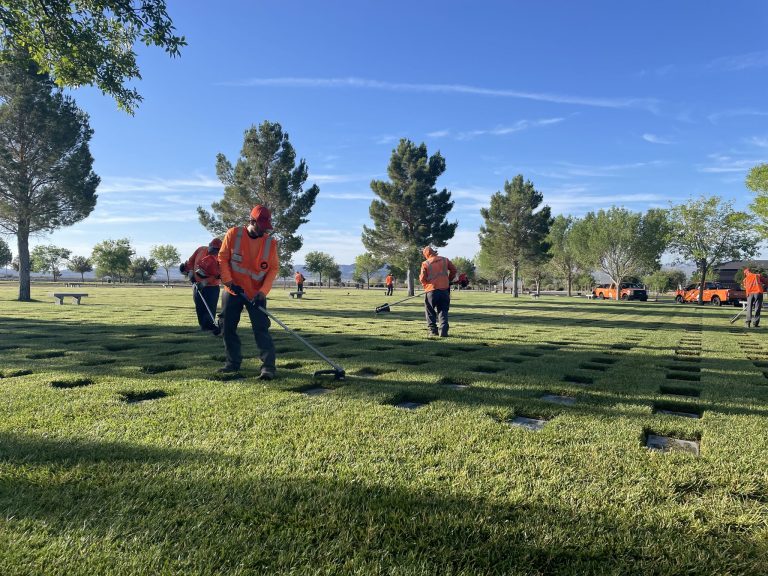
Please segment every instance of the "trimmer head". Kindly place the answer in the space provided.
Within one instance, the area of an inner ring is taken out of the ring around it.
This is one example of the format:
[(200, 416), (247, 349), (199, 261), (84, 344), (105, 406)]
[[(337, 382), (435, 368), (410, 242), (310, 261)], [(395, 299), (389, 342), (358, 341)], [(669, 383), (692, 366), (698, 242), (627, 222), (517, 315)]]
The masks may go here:
[(391, 312), (391, 310), (389, 305), (388, 303), (383, 305), (382, 305), (375, 308), (375, 313), (377, 314), (382, 313), (386, 313)]
[(335, 380), (341, 380), (345, 379), (345, 372), (343, 369), (339, 370), (331, 369), (327, 369), (325, 370), (319, 370), (314, 372), (313, 378), (318, 378), (322, 376), (331, 375), (333, 376)]

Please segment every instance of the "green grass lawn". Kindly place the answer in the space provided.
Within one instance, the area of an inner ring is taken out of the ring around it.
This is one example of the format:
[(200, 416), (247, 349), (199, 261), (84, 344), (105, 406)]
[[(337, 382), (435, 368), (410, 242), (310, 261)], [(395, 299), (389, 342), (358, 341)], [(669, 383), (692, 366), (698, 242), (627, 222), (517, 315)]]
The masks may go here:
[[(278, 351), (278, 380), (259, 382), (256, 348), (246, 323), (240, 324), (245, 358), (241, 379), (222, 381), (215, 372), (223, 363), (223, 341), (198, 332), (189, 289), (89, 287), (82, 305), (54, 306), (50, 287), (33, 286), (34, 303), (15, 303), (16, 287), (5, 285), (0, 296), (0, 574), (410, 574), (767, 574), (768, 566), (768, 361), (765, 332), (727, 323), (736, 309), (660, 303), (622, 303), (464, 292), (453, 294), (450, 339), (428, 338), (420, 298), (376, 317), (374, 307), (405, 296), (383, 297), (383, 291), (310, 290), (303, 300), (291, 300), (281, 288), (273, 291), (269, 309), (347, 370), (346, 381), (323, 380), (330, 393), (307, 396), (314, 370), (329, 367), (273, 324)], [(699, 456), (684, 449), (661, 451), (645, 447), (648, 434), (698, 442)], [(519, 416), (548, 422), (538, 431), (511, 424)], [(395, 406), (401, 401), (425, 404), (414, 411)], [(694, 419), (663, 411), (701, 415)]]

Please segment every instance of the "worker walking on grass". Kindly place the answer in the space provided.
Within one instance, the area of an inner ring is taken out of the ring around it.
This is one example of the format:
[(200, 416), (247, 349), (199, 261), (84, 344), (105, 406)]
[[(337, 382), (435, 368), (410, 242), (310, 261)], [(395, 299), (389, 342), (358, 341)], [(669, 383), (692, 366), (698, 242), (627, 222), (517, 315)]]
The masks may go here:
[(297, 292), (303, 292), (304, 288), (305, 277), (304, 277), (302, 273), (297, 270), (294, 277), (297, 287)]
[(752, 272), (749, 268), (745, 268), (743, 272), (744, 278), (743, 283), (747, 297), (746, 315), (745, 324), (746, 328), (753, 327), (759, 327), (762, 306), (763, 304), (763, 293), (768, 285), (768, 279), (760, 273)]
[(386, 291), (385, 295), (389, 296), (393, 294), (394, 285), (394, 281), (393, 277), (390, 272), (386, 277), (385, 281)]
[(428, 328), (431, 335), (438, 335), (438, 321), (439, 323), (439, 336), (447, 338), (449, 329), (448, 316), (450, 301), (450, 285), (456, 275), (457, 269), (447, 258), (437, 255), (437, 253), (430, 245), (423, 249), (422, 254), (426, 259), (422, 264), (419, 279), (425, 291), (425, 312)]
[(271, 214), (266, 206), (257, 205), (252, 209), (248, 225), (231, 228), (226, 233), (219, 255), (222, 282), (225, 288), (222, 300), (222, 317), (226, 362), (218, 371), (226, 373), (239, 371), (242, 359), (241, 343), (237, 330), (243, 308), (248, 312), (255, 340), (260, 352), (261, 365), (260, 378), (268, 381), (276, 376), (276, 356), (274, 344), (269, 332), (270, 320), (259, 308), (266, 308), (268, 295), (279, 269), (277, 242), (266, 232), (272, 229)]
[[(220, 283), (217, 272), (211, 265), (211, 259), (206, 260), (205, 270), (200, 267), (202, 262), (209, 256), (215, 259), (222, 244), (221, 239), (215, 238), (210, 241), (209, 245), (198, 247), (186, 262), (181, 263), (179, 269), (182, 274), (187, 274), (190, 281), (196, 285), (193, 296), (197, 318), (201, 331), (206, 331), (217, 335), (221, 332), (213, 319), (217, 310), (220, 292)], [(198, 274), (199, 269), (205, 276)]]

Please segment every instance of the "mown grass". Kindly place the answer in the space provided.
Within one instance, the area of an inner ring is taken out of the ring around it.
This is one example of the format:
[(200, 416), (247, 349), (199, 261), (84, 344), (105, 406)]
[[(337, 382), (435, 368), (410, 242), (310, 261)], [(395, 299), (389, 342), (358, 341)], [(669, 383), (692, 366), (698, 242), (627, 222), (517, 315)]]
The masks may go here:
[[(242, 324), (245, 357), (241, 379), (221, 379), (214, 371), (224, 362), (222, 341), (197, 332), (189, 290), (91, 287), (81, 306), (54, 306), (48, 288), (33, 287), (34, 303), (18, 304), (13, 286), (0, 287), (0, 574), (764, 574), (768, 568), (768, 361), (764, 334), (727, 324), (734, 309), (647, 303), (589, 302), (574, 298), (513, 299), (507, 295), (464, 292), (454, 295), (450, 339), (428, 339), (419, 298), (393, 308), (393, 314), (374, 316), (373, 308), (387, 301), (382, 291), (311, 290), (301, 301), (275, 289), (269, 309), (347, 369), (348, 380), (312, 382), (312, 371), (328, 367), (275, 325), (272, 330), (278, 345), (278, 380), (259, 382), (255, 343)], [(700, 441), (700, 454), (652, 451), (643, 445), (647, 433)], [(538, 432), (508, 424), (519, 416), (550, 421)], [(412, 410), (394, 406), (406, 401), (424, 405)], [(303, 393), (319, 385), (333, 390), (327, 393)], [(567, 397), (558, 404), (541, 397)]]

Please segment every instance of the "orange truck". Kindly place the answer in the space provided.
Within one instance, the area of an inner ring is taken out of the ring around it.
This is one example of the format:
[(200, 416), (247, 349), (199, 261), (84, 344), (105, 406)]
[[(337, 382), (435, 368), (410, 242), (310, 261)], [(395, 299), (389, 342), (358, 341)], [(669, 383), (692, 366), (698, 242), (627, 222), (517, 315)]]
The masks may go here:
[[(715, 306), (729, 303), (738, 306), (741, 300), (746, 300), (746, 295), (745, 291), (741, 289), (727, 288), (716, 282), (705, 282), (704, 286), (703, 299), (704, 303), (709, 303)], [(698, 302), (700, 284), (691, 284), (682, 289), (677, 289), (675, 297), (675, 301), (680, 304), (688, 302)]]
[[(634, 300), (647, 301), (648, 297), (645, 287), (639, 284), (626, 282), (620, 284), (620, 300)], [(616, 283), (609, 284), (600, 284), (593, 289), (593, 297), (601, 299), (616, 299)]]

